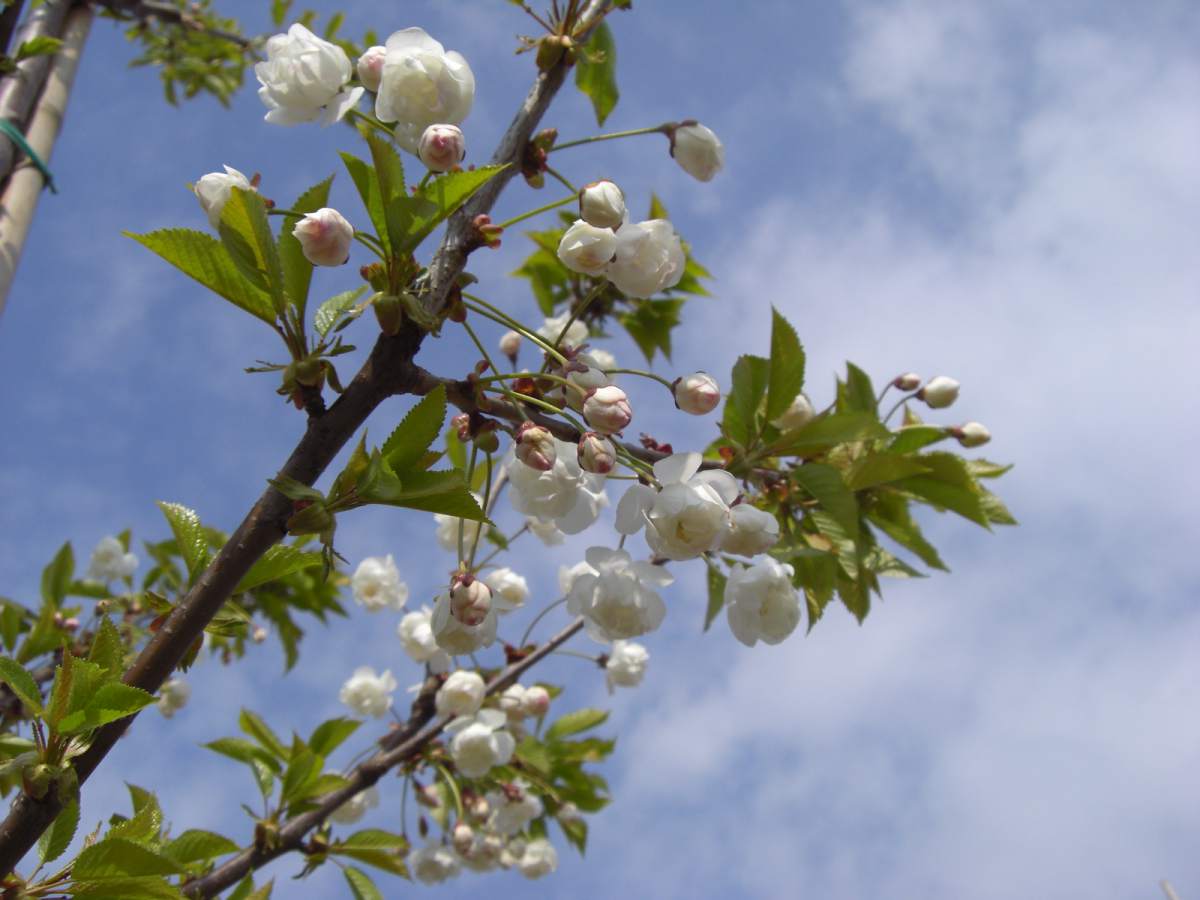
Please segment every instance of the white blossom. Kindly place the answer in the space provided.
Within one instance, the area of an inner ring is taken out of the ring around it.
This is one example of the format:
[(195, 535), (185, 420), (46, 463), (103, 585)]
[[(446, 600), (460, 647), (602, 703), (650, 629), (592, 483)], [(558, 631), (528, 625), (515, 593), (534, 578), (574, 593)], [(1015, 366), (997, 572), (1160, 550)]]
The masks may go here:
[(568, 534), (577, 534), (595, 522), (601, 509), (607, 505), (603, 476), (586, 473), (578, 465), (576, 445), (556, 439), (556, 458), (554, 466), (548, 471), (539, 471), (520, 463), (512, 456), (507, 466), (511, 489), (510, 498), (514, 508), (523, 515), (554, 524), (559, 530)]
[(339, 700), (359, 715), (370, 716), (377, 718), (385, 715), (392, 705), (392, 692), (396, 691), (397, 683), (388, 669), (378, 676), (373, 668), (364, 666), (356, 669), (352, 675), (343, 685), (339, 694)]
[(498, 343), (498, 347), (503, 354), (511, 359), (515, 359), (518, 354), (523, 339), (521, 334), (511, 330), (504, 333), (501, 337)]
[(778, 644), (794, 631), (801, 619), (800, 597), (790, 581), (794, 571), (791, 565), (782, 564), (770, 557), (762, 557), (751, 566), (734, 566), (727, 579), (724, 596), (729, 625), (736, 638), (746, 646), (753, 646), (758, 639), (769, 644)]
[(576, 353), (567, 367), (558, 369), (557, 375), (564, 377), (570, 386), (561, 385), (551, 393), (551, 399), (562, 399), (572, 408), (578, 411), (582, 411), (585, 399), (591, 390), (610, 385), (613, 381), (604, 371), (592, 350)]
[(354, 824), (361, 820), (368, 809), (378, 806), (379, 800), (379, 794), (376, 786), (370, 786), (352, 797), (332, 812), (329, 817), (334, 822), (347, 825)]
[(581, 469), (587, 472), (599, 475), (605, 475), (612, 471), (617, 461), (615, 446), (609, 438), (596, 432), (586, 432), (581, 436), (577, 449), (577, 461)]
[(556, 546), (562, 544), (565, 539), (565, 535), (552, 520), (542, 520), (535, 517), (526, 517), (526, 524), (530, 531), (546, 546)]
[(486, 686), (482, 677), (476, 672), (468, 670), (457, 670), (451, 674), (435, 694), (435, 707), (439, 715), (472, 716), (481, 708), (484, 699)]
[(676, 380), (673, 385), (673, 394), (677, 408), (691, 415), (704, 415), (712, 411), (721, 402), (721, 389), (713, 377), (703, 372), (697, 372)]
[(516, 862), (516, 867), (520, 874), (529, 879), (537, 879), (556, 871), (558, 862), (556, 851), (549, 841), (544, 838), (538, 838), (528, 842), (525, 846), (524, 852)]
[(475, 520), (465, 519), (438, 513), (434, 513), (433, 517), (436, 527), (436, 540), (441, 547), (450, 552), (457, 554), (460, 523), (462, 531), (464, 550), (468, 551), (474, 542), (479, 531), (483, 524)]
[(431, 624), (432, 612), (429, 607), (423, 606), (420, 610), (406, 614), (398, 625), (397, 632), (404, 650), (415, 663), (427, 663), (432, 672), (439, 673), (447, 671), (450, 665), (449, 655), (439, 647), (434, 637)]
[(963, 447), (970, 448), (982, 446), (991, 440), (990, 430), (982, 423), (971, 421), (950, 430), (953, 435)]
[(747, 503), (740, 503), (730, 508), (729, 529), (722, 539), (720, 549), (726, 552), (749, 557), (765, 552), (778, 542), (780, 534), (779, 522), (775, 516)]
[(937, 376), (932, 379), (919, 391), (917, 396), (932, 408), (936, 409), (948, 407), (953, 404), (958, 397), (960, 386), (958, 381), (947, 376)]
[(491, 811), (488, 821), (488, 828), (502, 835), (510, 836), (519, 832), (532, 820), (543, 813), (543, 805), (541, 799), (529, 789), (529, 785), (521, 779), (517, 780), (501, 789), (490, 791), (486, 796)]
[(494, 766), (506, 764), (512, 757), (516, 744), (512, 735), (503, 729), (508, 721), (505, 713), (494, 709), (483, 709), (471, 716), (463, 716), (452, 721), (446, 726), (445, 733), (452, 735), (449, 745), (450, 754), (458, 771), (465, 776), (471, 778), (482, 778)]
[(451, 655), (460, 655), (469, 653), (492, 644), (496, 638), (497, 618), (495, 608), (490, 609), (480, 623), (474, 626), (465, 624), (451, 614), (451, 600), (449, 591), (440, 595), (436, 600), (431, 620), (431, 625), (434, 637), (439, 647)]
[(408, 586), (402, 581), (391, 554), (384, 557), (367, 557), (357, 567), (351, 579), (351, 585), (355, 601), (369, 611), (374, 612), (389, 608), (398, 610), (403, 608), (409, 596)]
[(304, 216), (293, 228), (293, 236), (299, 241), (303, 255), (311, 264), (319, 266), (340, 266), (348, 261), (354, 233), (353, 227), (336, 209), (322, 208)]
[(504, 614), (522, 607), (528, 598), (530, 593), (526, 579), (518, 574), (508, 567), (501, 567), (486, 574), (483, 579), (492, 590), (493, 604), (499, 614)]
[(585, 355), (588, 366), (594, 366), (604, 371), (608, 371), (617, 368), (617, 362), (615, 357), (609, 350), (595, 346), (589, 346)]
[(213, 228), (218, 229), (221, 218), (221, 214), (235, 187), (245, 190), (256, 190), (244, 174), (228, 165), (224, 165), (224, 173), (215, 172), (206, 174), (199, 179), (193, 187), (193, 191)]
[(457, 876), (460, 872), (459, 859), (453, 851), (446, 847), (434, 843), (425, 847), (411, 851), (406, 860), (408, 869), (417, 880), (428, 885), (438, 884)]
[(618, 640), (613, 643), (605, 668), (607, 684), (610, 694), (615, 686), (634, 687), (641, 684), (650, 655), (644, 646), (630, 641)]
[(612, 181), (602, 180), (586, 185), (580, 192), (580, 218), (587, 223), (598, 228), (617, 229), (625, 222), (627, 214), (624, 196), (620, 188)]
[(465, 156), (465, 137), (459, 126), (448, 124), (431, 124), (423, 131), (418, 144), (418, 157), (427, 168), (435, 172), (447, 172), (459, 164)]
[(526, 716), (541, 718), (548, 712), (551, 700), (549, 692), (543, 687), (539, 685), (532, 685), (525, 689), (522, 701), (522, 709)]
[(469, 845), (458, 847), (459, 857), (463, 865), (475, 872), (486, 872), (494, 870), (499, 866), (501, 857), (504, 847), (504, 839), (496, 834), (475, 830)]
[(100, 540), (92, 552), (85, 580), (106, 584), (112, 581), (131, 577), (138, 567), (138, 559), (136, 555), (127, 551), (119, 539), (113, 536), (106, 536)]
[(677, 127), (671, 136), (670, 153), (684, 170), (698, 180), (704, 182), (710, 181), (724, 166), (724, 148), (716, 134), (705, 126), (695, 122)]
[(365, 90), (361, 87), (344, 90), (353, 75), (350, 60), (341, 48), (316, 36), (300, 23), (291, 25), (286, 34), (277, 34), (268, 39), (266, 46), (267, 60), (255, 64), (255, 76), (260, 83), (259, 96), (268, 109), (265, 119), (272, 124), (289, 125), (320, 120), (325, 126), (340, 119), (358, 102)]
[(443, 46), (420, 28), (412, 27), (395, 32), (386, 40), (386, 54), (375, 104), (376, 116), (383, 122), (396, 124), (394, 133), (397, 144), (416, 155), (420, 136), (432, 124), (460, 124), (470, 112), (475, 94), (475, 80), (467, 61), (457, 51), (446, 52)]
[[(536, 333), (551, 345), (555, 344), (571, 316), (570, 312), (565, 312), (557, 316), (546, 318), (542, 326), (538, 328)], [(576, 347), (586, 342), (589, 336), (589, 330), (585, 323), (575, 319), (567, 329), (562, 338), (562, 346)]]
[(623, 224), (616, 232), (615, 258), (607, 267), (605, 275), (620, 291), (632, 298), (647, 298), (661, 291), (676, 286), (684, 274), (685, 257), (680, 240), (669, 221), (662, 218), (640, 222)]
[(514, 450), (517, 460), (538, 471), (548, 471), (553, 467), (557, 453), (555, 438), (548, 429), (542, 426), (526, 421), (519, 426), (514, 437)]
[(595, 575), (599, 573), (585, 560), (568, 567), (560, 565), (558, 573), (558, 582), (560, 593), (564, 597), (568, 595), (577, 577), (583, 574), (590, 574)]
[(784, 412), (770, 423), (783, 432), (798, 430), (812, 421), (815, 416), (815, 411), (810, 401), (804, 393), (799, 393)]
[(702, 459), (699, 453), (678, 453), (654, 463), (653, 471), (661, 486), (659, 491), (647, 485), (635, 484), (628, 489), (617, 506), (616, 529), (623, 534), (634, 534), (645, 525), (647, 542), (657, 556), (675, 560), (691, 559), (719, 546), (728, 528), (729, 506), (739, 496), (737, 482), (730, 473), (720, 470), (699, 471)]
[(451, 615), (465, 626), (474, 627), (479, 626), (489, 615), (496, 616), (492, 610), (491, 591), (487, 584), (470, 574), (460, 574), (455, 576), (450, 589), (450, 607)]
[(159, 696), (156, 704), (163, 717), (169, 719), (178, 711), (185, 706), (190, 698), (191, 688), (187, 682), (180, 678), (171, 678), (162, 685), (159, 690)]
[(596, 276), (603, 274), (616, 253), (618, 237), (611, 228), (599, 228), (579, 218), (563, 234), (557, 249), (557, 257), (570, 270), (578, 273)]
[(611, 641), (635, 637), (655, 630), (663, 620), (666, 610), (661, 598), (652, 588), (666, 586), (674, 579), (663, 567), (644, 562), (634, 562), (626, 551), (591, 546), (586, 553), (586, 560), (597, 574), (583, 573), (575, 577), (568, 595), (567, 609), (571, 614), (584, 617), (588, 634), (598, 641)]
[(368, 91), (377, 92), (380, 82), (387, 51), (383, 45), (376, 45), (368, 48), (357, 60), (355, 68), (361, 82)]
[(584, 401), (582, 411), (586, 422), (596, 431), (607, 434), (620, 432), (630, 424), (633, 416), (631, 406), (624, 391), (614, 385), (608, 385), (591, 390)]

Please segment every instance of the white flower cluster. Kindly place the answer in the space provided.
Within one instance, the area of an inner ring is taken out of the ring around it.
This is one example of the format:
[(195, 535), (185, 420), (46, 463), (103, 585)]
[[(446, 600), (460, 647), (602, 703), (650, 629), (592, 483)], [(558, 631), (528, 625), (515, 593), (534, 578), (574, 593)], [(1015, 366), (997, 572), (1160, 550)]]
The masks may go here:
[(92, 552), (85, 577), (87, 581), (108, 585), (112, 581), (125, 579), (131, 577), (138, 567), (138, 559), (136, 555), (127, 551), (121, 541), (113, 536), (105, 536), (97, 545)]

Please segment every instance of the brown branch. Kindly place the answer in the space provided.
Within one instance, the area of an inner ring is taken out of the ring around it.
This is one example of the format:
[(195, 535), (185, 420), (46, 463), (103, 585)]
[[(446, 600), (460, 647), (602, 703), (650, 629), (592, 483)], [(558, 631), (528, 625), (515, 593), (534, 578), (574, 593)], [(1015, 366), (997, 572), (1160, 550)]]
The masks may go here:
[(205, 34), (234, 44), (245, 50), (252, 50), (262, 39), (252, 38), (236, 33), (204, 26), (183, 9), (155, 0), (93, 0), (93, 4), (119, 16), (123, 16), (144, 21), (153, 18), (167, 23), (179, 25), (189, 30)]
[[(247, 849), (212, 872), (183, 886), (182, 891), (186, 896), (205, 898), (214, 896), (239, 881), (252, 871), (284, 854), (299, 849), (308, 833), (351, 798), (380, 780), (387, 772), (412, 758), (440, 734), (454, 716), (434, 717), (428, 703), (419, 698), (414, 704), (414, 714), (403, 728), (389, 735), (381, 742), (383, 749), (351, 770), (345, 786), (322, 797), (315, 808), (288, 820), (280, 827), (277, 840), (271, 848), (255, 847)], [(527, 656), (507, 667), (489, 682), (486, 688), (487, 697), (502, 690), (581, 630), (584, 623), (582, 617), (575, 620)]]
[[(272, 488), (267, 489), (194, 585), (147, 644), (122, 680), (150, 692), (157, 692), (251, 566), (286, 534), (284, 525), (291, 511), (291, 502)], [(379, 336), (369, 357), (340, 398), (320, 418), (309, 418), (306, 432), (279, 473), (310, 485), (316, 480), (371, 413), (387, 396), (413, 392), (419, 381), (419, 371), (412, 362), (425, 336), (415, 325), (406, 324), (396, 336)], [(489, 211), (517, 167), (511, 166), (484, 186), (449, 222), (445, 238), (430, 264), (430, 289), (425, 300), (431, 311), (440, 311), (470, 252), (470, 222), (475, 215)], [(21, 793), (0, 825), (0, 876), (11, 872), (62, 808), (54, 790), (39, 801)], [(565, 61), (540, 74), (494, 154), (493, 162), (515, 162), (565, 78), (568, 66)], [(131, 716), (98, 729), (88, 750), (77, 759), (75, 766), (80, 783), (85, 782), (133, 721)], [(588, 14), (594, 20), (611, 0), (592, 0)]]

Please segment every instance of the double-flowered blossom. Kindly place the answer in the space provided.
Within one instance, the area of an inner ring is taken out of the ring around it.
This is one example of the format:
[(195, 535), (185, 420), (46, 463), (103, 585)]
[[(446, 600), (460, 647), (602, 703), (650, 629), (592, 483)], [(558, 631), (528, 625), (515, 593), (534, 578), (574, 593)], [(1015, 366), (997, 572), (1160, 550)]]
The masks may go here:
[(777, 519), (774, 515), (743, 502), (732, 507), (730, 511), (729, 527), (721, 542), (720, 549), (726, 552), (749, 557), (765, 552), (778, 542), (780, 535), (780, 527)]
[(544, 472), (553, 468), (557, 454), (556, 440), (548, 429), (534, 423), (526, 421), (517, 428), (514, 438), (514, 450), (517, 460), (533, 469)]
[(363, 87), (347, 88), (354, 74), (349, 58), (341, 48), (312, 34), (303, 24), (291, 25), (286, 34), (273, 35), (266, 43), (267, 60), (255, 64), (255, 74), (261, 85), (258, 95), (268, 109), (265, 119), (272, 124), (288, 125), (316, 121), (326, 125), (342, 118), (358, 101), (365, 91)]
[(483, 647), (489, 646), (495, 641), (497, 626), (497, 616), (495, 608), (490, 608), (479, 623), (475, 625), (466, 624), (453, 614), (450, 591), (440, 595), (436, 600), (431, 619), (431, 626), (435, 640), (439, 647), (451, 655), (460, 655), (473, 652)]
[[(576, 319), (567, 324), (571, 317), (570, 312), (564, 312), (558, 316), (547, 317), (536, 333), (546, 341), (553, 345), (562, 334), (561, 347), (577, 347), (586, 342), (589, 336), (589, 330), (585, 323)], [(565, 326), (565, 334), (562, 332)]]
[(553, 520), (542, 520), (535, 517), (526, 517), (525, 523), (531, 532), (546, 546), (559, 546), (565, 541), (565, 533), (560, 530)]
[(224, 173), (215, 172), (206, 174), (199, 179), (193, 187), (193, 191), (213, 228), (218, 228), (223, 210), (231, 195), (233, 187), (245, 190), (255, 190), (249, 179), (241, 172), (227, 165), (223, 165)]
[(351, 579), (351, 586), (356, 603), (374, 613), (389, 608), (398, 610), (403, 608), (409, 596), (409, 588), (401, 579), (391, 553), (384, 557), (367, 557), (357, 567)]
[(452, 736), (449, 745), (450, 754), (458, 771), (469, 778), (481, 778), (494, 766), (507, 764), (512, 757), (516, 744), (514, 737), (504, 729), (508, 722), (507, 714), (497, 709), (482, 709), (473, 715), (457, 718), (447, 725), (445, 731)]
[(452, 124), (434, 124), (427, 127), (422, 134), (418, 144), (418, 156), (423, 164), (432, 171), (441, 173), (449, 171), (462, 162), (465, 156), (465, 138), (461, 129)]
[(353, 227), (336, 209), (322, 208), (304, 216), (293, 228), (293, 235), (300, 244), (303, 255), (312, 265), (325, 266), (340, 266), (348, 261), (354, 233)]
[(546, 689), (538, 685), (528, 687), (518, 684), (512, 684), (499, 697), (499, 708), (506, 714), (511, 727), (519, 725), (524, 718), (529, 717), (539, 718), (545, 715), (549, 708), (551, 700), (549, 693)]
[(546, 471), (538, 471), (512, 458), (506, 466), (511, 488), (510, 496), (513, 506), (523, 515), (537, 519), (542, 523), (552, 523), (558, 530), (567, 534), (577, 534), (595, 522), (601, 509), (607, 505), (603, 476), (585, 473), (577, 461), (576, 445), (555, 439), (556, 445), (556, 458), (553, 467)]
[(586, 551), (586, 561), (593, 571), (580, 573), (573, 578), (567, 598), (568, 611), (585, 619), (587, 631), (594, 639), (605, 642), (626, 639), (645, 634), (659, 628), (667, 608), (654, 588), (669, 585), (674, 579), (665, 568), (646, 562), (634, 562), (626, 551), (593, 546)]
[(521, 831), (528, 823), (542, 814), (543, 806), (541, 799), (531, 791), (528, 784), (520, 778), (511, 783), (489, 792), (486, 797), (490, 812), (487, 824), (490, 830), (505, 836), (511, 836)]
[(159, 696), (156, 705), (164, 718), (170, 718), (178, 711), (184, 707), (190, 698), (191, 690), (190, 685), (181, 678), (172, 678), (163, 684), (159, 691)]
[(138, 559), (136, 555), (127, 551), (119, 539), (113, 536), (105, 536), (96, 546), (92, 552), (85, 578), (89, 581), (106, 584), (112, 581), (131, 577), (138, 567)]
[(455, 575), (450, 588), (450, 611), (452, 616), (464, 625), (471, 627), (479, 626), (490, 614), (494, 616), (492, 609), (491, 590), (488, 585), (470, 573)]
[(614, 444), (607, 436), (594, 432), (586, 432), (581, 436), (577, 449), (577, 461), (583, 471), (601, 475), (605, 475), (612, 471), (616, 463), (616, 452)]
[(421, 28), (413, 27), (394, 32), (387, 40), (375, 105), (376, 117), (386, 123), (395, 123), (394, 136), (399, 145), (415, 155), (418, 150), (418, 142), (427, 127), (436, 124), (460, 124), (471, 111), (475, 90), (474, 76), (465, 58), (456, 51), (448, 51)]
[(714, 410), (721, 400), (721, 389), (713, 377), (703, 372), (698, 372), (676, 379), (672, 386), (673, 395), (677, 408), (686, 413), (693, 415), (704, 415)]
[(918, 398), (922, 400), (931, 408), (938, 409), (947, 407), (953, 404), (958, 397), (960, 386), (958, 381), (947, 376), (936, 376), (927, 383), (918, 393)]
[(339, 694), (339, 700), (359, 715), (377, 717), (383, 717), (392, 706), (392, 695), (398, 684), (388, 669), (378, 676), (373, 668), (364, 666), (356, 669), (352, 675), (343, 685)]
[(538, 838), (525, 843), (524, 852), (515, 860), (515, 868), (525, 877), (529, 879), (537, 879), (556, 871), (558, 862), (557, 854), (554, 848), (546, 838)]
[(427, 663), (433, 673), (442, 673), (448, 671), (450, 664), (449, 655), (439, 647), (434, 637), (431, 623), (432, 613), (430, 607), (424, 606), (419, 610), (406, 614), (398, 625), (397, 632), (404, 650), (413, 661), (419, 663)]
[(629, 297), (646, 298), (678, 284), (683, 275), (686, 260), (680, 240), (671, 223), (664, 219), (654, 219), (636, 223), (626, 223), (617, 230), (615, 256), (604, 273), (611, 283)]
[(798, 430), (812, 421), (815, 416), (815, 411), (810, 401), (804, 393), (799, 393), (784, 412), (770, 423), (776, 427), (785, 432)]
[(582, 274), (596, 276), (603, 275), (616, 254), (617, 246), (617, 235), (610, 227), (597, 227), (580, 218), (570, 226), (561, 238), (557, 253), (559, 259), (569, 270)]
[(431, 844), (425, 847), (411, 851), (406, 860), (408, 869), (417, 880), (428, 885), (439, 884), (457, 876), (460, 872), (460, 863), (456, 854), (450, 848), (436, 844)]
[(570, 407), (578, 411), (582, 411), (585, 399), (591, 391), (611, 384), (612, 380), (606, 373), (599, 353), (589, 350), (575, 353), (569, 363), (557, 371), (558, 376), (565, 378), (568, 384), (553, 392), (551, 396), (554, 400), (562, 396)]
[(472, 716), (481, 708), (485, 693), (486, 686), (482, 676), (472, 670), (459, 670), (452, 673), (441, 686), (435, 696), (435, 706), (439, 715), (451, 715), (457, 717)]
[(642, 682), (650, 655), (644, 646), (630, 641), (618, 640), (613, 643), (605, 667), (608, 690), (612, 692), (615, 686), (628, 687), (635, 687)]
[(689, 174), (698, 180), (704, 182), (710, 181), (724, 166), (724, 148), (716, 134), (710, 129), (698, 123), (692, 122), (677, 127), (672, 131), (670, 152), (680, 166)]
[(505, 614), (522, 607), (530, 595), (526, 579), (508, 567), (501, 567), (486, 574), (483, 579), (491, 590), (493, 606), (499, 614)]
[(654, 474), (661, 487), (658, 491), (651, 486), (638, 484), (630, 486), (617, 507), (616, 528), (622, 534), (633, 534), (645, 527), (647, 542), (657, 556), (674, 560), (692, 559), (719, 547), (729, 527), (730, 507), (739, 494), (736, 478), (724, 470), (699, 471), (702, 459), (699, 453), (678, 453), (654, 463)]
[[(460, 518), (436, 512), (433, 516), (436, 527), (435, 537), (438, 543), (443, 549), (453, 553), (457, 553), (460, 528), (462, 533), (464, 548), (469, 549), (475, 541), (482, 525), (479, 521)], [(482, 498), (476, 494), (475, 497), (482, 507)]]
[(733, 566), (726, 582), (724, 597), (729, 625), (736, 639), (748, 646), (753, 646), (759, 639), (767, 644), (778, 644), (794, 631), (801, 619), (800, 599), (791, 581), (794, 571), (791, 565), (782, 564), (770, 557), (764, 557), (749, 566)]
[(354, 824), (361, 820), (368, 809), (378, 806), (379, 800), (379, 793), (374, 785), (356, 794), (332, 812), (329, 817), (334, 822), (347, 825)]
[(503, 838), (499, 835), (473, 829), (469, 842), (464, 838), (458, 841), (458, 826), (455, 831), (455, 848), (463, 865), (475, 872), (487, 872), (495, 870), (499, 865), (505, 843)]
[(623, 192), (614, 182), (602, 180), (586, 185), (580, 192), (580, 218), (590, 225), (600, 228), (617, 229), (625, 222), (627, 215)]

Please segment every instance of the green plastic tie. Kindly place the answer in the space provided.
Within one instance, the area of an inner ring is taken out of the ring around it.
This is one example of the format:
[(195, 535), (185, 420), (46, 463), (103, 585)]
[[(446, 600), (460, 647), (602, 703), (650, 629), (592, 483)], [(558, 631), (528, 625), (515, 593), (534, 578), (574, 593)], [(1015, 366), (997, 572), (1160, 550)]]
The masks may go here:
[(6, 119), (0, 119), (0, 131), (9, 137), (18, 148), (23, 152), (42, 175), (44, 180), (44, 188), (48, 187), (53, 195), (58, 193), (51, 173), (45, 163), (27, 142), (24, 135), (12, 122)]

